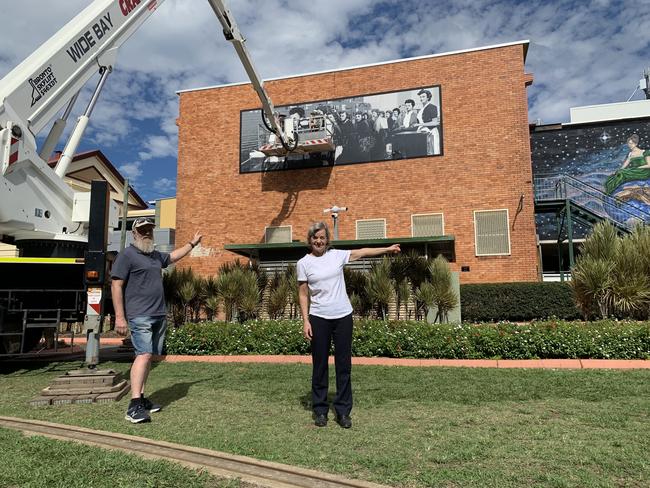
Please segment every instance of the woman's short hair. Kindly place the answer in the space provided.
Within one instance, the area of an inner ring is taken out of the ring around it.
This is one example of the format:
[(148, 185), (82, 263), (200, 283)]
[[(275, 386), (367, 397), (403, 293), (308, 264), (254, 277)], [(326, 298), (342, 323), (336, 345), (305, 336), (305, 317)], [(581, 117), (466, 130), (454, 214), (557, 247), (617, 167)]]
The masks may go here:
[(626, 139), (629, 140), (627, 141), (632, 140), (636, 146), (637, 145), (639, 144), (639, 138), (638, 134), (635, 133)]
[(321, 222), (316, 222), (311, 225), (308, 230), (307, 235), (307, 244), (310, 252), (312, 248), (311, 243), (311, 238), (319, 231), (325, 229), (326, 243), (325, 249), (328, 250), (330, 246), (330, 234), (328, 226), (325, 222), (319, 221)]

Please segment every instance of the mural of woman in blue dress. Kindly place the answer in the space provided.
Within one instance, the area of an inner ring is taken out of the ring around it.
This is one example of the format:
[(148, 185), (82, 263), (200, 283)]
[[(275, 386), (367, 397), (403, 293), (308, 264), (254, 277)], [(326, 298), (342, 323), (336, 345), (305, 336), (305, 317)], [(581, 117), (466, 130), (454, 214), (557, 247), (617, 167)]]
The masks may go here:
[(604, 185), (605, 193), (610, 195), (622, 185), (628, 182), (635, 181), (646, 180), (650, 180), (650, 150), (644, 150), (638, 146), (640, 137), (636, 134), (632, 134), (627, 140), (627, 144), (630, 151), (622, 165), (614, 174), (607, 178)]

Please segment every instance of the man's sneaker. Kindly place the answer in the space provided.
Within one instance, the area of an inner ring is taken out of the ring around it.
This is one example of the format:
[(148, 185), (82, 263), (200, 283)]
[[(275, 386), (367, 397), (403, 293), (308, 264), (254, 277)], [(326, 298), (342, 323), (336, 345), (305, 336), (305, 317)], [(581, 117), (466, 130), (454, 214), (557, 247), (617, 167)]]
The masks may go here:
[(162, 408), (162, 406), (153, 402), (147, 398), (143, 396), (142, 395), (141, 399), (145, 409), (146, 410), (152, 413), (159, 412)]
[(125, 418), (127, 420), (133, 423), (147, 422), (151, 420), (149, 415), (146, 410), (144, 406), (141, 402), (137, 402), (139, 403), (129, 405)]

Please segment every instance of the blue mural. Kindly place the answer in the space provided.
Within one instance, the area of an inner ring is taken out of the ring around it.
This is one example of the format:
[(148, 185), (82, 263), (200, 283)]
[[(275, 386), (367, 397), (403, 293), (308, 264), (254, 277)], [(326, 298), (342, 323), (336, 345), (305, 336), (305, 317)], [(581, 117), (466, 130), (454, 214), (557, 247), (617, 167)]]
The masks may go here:
[[(606, 215), (619, 222), (631, 224), (639, 220), (650, 221), (650, 120), (623, 121), (577, 126), (536, 127), (531, 134), (531, 143), (533, 172), (536, 179), (566, 175), (568, 183), (576, 188), (574, 195), (580, 198), (579, 204), (599, 215)], [(555, 215), (543, 214), (537, 216), (538, 232), (541, 240), (557, 238)], [(588, 227), (579, 225), (575, 229), (574, 237), (583, 237), (588, 231)]]

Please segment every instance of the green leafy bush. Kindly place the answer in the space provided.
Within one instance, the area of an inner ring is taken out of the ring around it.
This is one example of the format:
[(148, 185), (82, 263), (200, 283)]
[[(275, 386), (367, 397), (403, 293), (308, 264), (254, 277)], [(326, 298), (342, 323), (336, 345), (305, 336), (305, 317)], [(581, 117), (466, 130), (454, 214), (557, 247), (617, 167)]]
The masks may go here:
[[(357, 320), (355, 324), (353, 338), (353, 355), (363, 357), (490, 359), (579, 358), (610, 359), (650, 359), (650, 322), (619, 322), (610, 320), (590, 323), (578, 322), (567, 322), (556, 320), (519, 325), (507, 322), (491, 324), (430, 324), (414, 321)], [(309, 343), (302, 338), (302, 322), (295, 320), (261, 321), (256, 320), (240, 324), (220, 322), (189, 323), (180, 328), (169, 330), (166, 341), (167, 353), (197, 355), (205, 354), (230, 355), (263, 354), (268, 355), (304, 355), (310, 352)]]
[(567, 320), (579, 319), (581, 315), (575, 304), (570, 286), (564, 283), (552, 282), (532, 282), (528, 283), (470, 284), (460, 286), (462, 320), (469, 322), (527, 321), (555, 318)]

